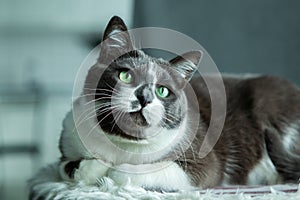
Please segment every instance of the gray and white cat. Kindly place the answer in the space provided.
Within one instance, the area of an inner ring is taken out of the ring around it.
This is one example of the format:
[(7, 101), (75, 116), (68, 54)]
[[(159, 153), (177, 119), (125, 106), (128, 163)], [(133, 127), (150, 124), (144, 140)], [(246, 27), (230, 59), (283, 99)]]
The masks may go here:
[[(92, 129), (96, 134), (92, 148), (86, 147), (79, 135), (74, 117), (74, 110), (69, 113), (64, 121), (64, 128), (60, 141), (60, 148), (62, 155), (60, 166), (60, 174), (63, 180), (76, 181), (83, 181), (89, 184), (95, 184), (98, 178), (107, 176), (120, 183), (126, 182), (129, 177), (132, 183), (150, 189), (170, 191), (195, 187), (207, 188), (216, 186), (233, 184), (244, 185), (271, 184), (293, 182), (297, 182), (300, 177), (300, 92), (297, 87), (282, 79), (270, 76), (238, 77), (223, 76), (227, 99), (227, 111), (225, 123), (221, 136), (211, 152), (204, 158), (199, 158), (196, 150), (199, 150), (211, 119), (211, 104), (208, 90), (202, 76), (194, 75), (202, 55), (201, 51), (194, 51), (188, 52), (169, 61), (148, 56), (143, 51), (135, 49), (123, 21), (118, 17), (112, 17), (104, 33), (100, 56), (97, 63), (91, 68), (86, 78), (83, 95), (74, 102), (74, 106), (83, 117), (84, 124), (82, 129), (86, 132), (87, 138)], [(111, 148), (106, 140), (100, 140), (108, 137), (112, 144), (129, 153), (119, 154), (117, 150)], [(187, 84), (191, 86), (196, 95), (196, 101), (191, 100), (188, 93)], [(94, 104), (96, 109), (96, 115), (88, 116), (89, 112), (87, 108), (88, 104)], [(137, 172), (141, 169), (155, 169), (146, 173), (129, 173)], [(192, 134), (195, 123), (197, 128), (195, 138)], [(177, 154), (175, 161), (170, 154)], [(89, 119), (92, 123), (86, 123)]]

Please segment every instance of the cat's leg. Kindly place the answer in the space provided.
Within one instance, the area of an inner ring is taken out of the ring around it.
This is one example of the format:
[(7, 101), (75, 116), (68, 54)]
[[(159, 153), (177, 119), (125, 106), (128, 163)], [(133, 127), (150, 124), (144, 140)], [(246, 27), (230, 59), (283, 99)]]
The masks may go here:
[(108, 176), (112, 179), (119, 184), (125, 184), (130, 178), (130, 182), (134, 185), (140, 186), (150, 190), (165, 191), (174, 191), (182, 189), (191, 189), (193, 188), (191, 180), (188, 176), (176, 163), (172, 162), (160, 162), (160, 163), (137, 165), (123, 164), (110, 169), (108, 172)]
[(269, 155), (277, 170), (284, 182), (293, 182), (295, 183), (299, 181), (300, 175), (300, 155), (295, 154), (290, 151), (284, 147), (284, 145), (280, 136), (278, 133), (274, 133), (268, 130), (265, 133), (265, 135), (266, 147)]
[(294, 123), (290, 124), (285, 128), (283, 130), (282, 140), (284, 148), (288, 151), (292, 153), (300, 156), (300, 126), (299, 121), (298, 123)]
[(75, 172), (79, 167), (81, 160), (71, 161), (67, 160), (69, 161), (62, 161), (58, 164), (59, 168), (59, 173), (60, 177), (64, 180), (68, 180), (69, 181), (74, 179), (74, 174)]
[(87, 184), (96, 184), (98, 179), (102, 177), (107, 175), (107, 171), (111, 166), (111, 164), (95, 159), (91, 159), (89, 160), (69, 161), (65, 161), (61, 162), (59, 171), (61, 176), (63, 180), (74, 181), (78, 181), (76, 182), (82, 181)]

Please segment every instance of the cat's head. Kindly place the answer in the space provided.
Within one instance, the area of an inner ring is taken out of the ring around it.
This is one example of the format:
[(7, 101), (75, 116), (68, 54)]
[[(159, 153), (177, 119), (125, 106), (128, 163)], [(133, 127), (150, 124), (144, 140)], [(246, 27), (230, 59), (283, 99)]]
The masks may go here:
[(104, 33), (99, 58), (97, 64), (91, 68), (86, 79), (85, 85), (84, 94), (88, 102), (94, 102), (97, 116), (97, 123), (104, 133), (112, 137), (118, 138), (123, 141), (152, 141), (167, 140), (177, 131), (185, 131), (183, 127), (187, 124), (188, 101), (184, 90), (187, 83), (197, 69), (198, 64), (202, 55), (201, 51), (191, 51), (176, 57), (170, 61), (154, 58), (147, 55), (141, 50), (136, 49), (124, 23), (119, 17), (113, 17), (110, 21)]

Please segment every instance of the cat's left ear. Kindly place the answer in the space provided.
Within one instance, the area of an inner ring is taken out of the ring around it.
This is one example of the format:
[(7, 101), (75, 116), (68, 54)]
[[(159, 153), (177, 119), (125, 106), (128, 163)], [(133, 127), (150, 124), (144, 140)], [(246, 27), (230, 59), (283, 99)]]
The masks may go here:
[[(124, 22), (121, 18), (117, 16), (113, 16), (107, 25), (103, 35), (103, 39), (101, 40), (105, 41), (107, 39), (111, 39), (111, 41), (108, 41), (107, 45), (116, 45), (120, 47), (123, 47), (132, 46), (132, 45), (128, 31), (127, 27)], [(110, 42), (114, 44), (112, 44), (108, 43)]]
[(124, 22), (120, 17), (116, 16), (115, 16), (110, 19), (110, 20), (106, 27), (104, 32), (101, 46), (101, 50), (99, 59), (100, 61), (105, 59), (108, 61), (110, 60), (107, 58), (116, 58), (121, 55), (133, 50), (133, 46), (131, 40), (128, 30)]
[(190, 80), (197, 69), (197, 67), (200, 62), (203, 55), (203, 52), (199, 50), (195, 50), (197, 51), (192, 51), (188, 52), (176, 57), (169, 61), (173, 68), (174, 69), (178, 72), (188, 81)]

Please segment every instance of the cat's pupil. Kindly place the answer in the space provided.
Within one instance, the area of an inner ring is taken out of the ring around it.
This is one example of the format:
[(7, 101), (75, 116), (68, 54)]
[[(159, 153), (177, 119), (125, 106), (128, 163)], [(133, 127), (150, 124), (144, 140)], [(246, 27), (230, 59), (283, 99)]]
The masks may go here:
[(169, 92), (168, 88), (164, 87), (165, 86), (160, 86), (156, 89), (156, 93), (159, 97), (164, 98), (165, 98), (169, 96)]

